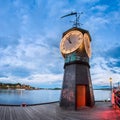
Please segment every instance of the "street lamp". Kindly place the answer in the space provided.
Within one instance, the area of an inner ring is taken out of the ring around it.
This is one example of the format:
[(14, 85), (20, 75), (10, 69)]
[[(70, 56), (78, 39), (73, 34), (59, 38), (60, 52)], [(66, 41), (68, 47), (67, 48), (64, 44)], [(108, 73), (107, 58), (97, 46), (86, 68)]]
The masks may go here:
[(112, 78), (111, 77), (109, 78), (110, 84), (110, 89), (112, 92)]
[(110, 76), (109, 80), (110, 84), (110, 97), (111, 95), (110, 99), (112, 100), (112, 78)]

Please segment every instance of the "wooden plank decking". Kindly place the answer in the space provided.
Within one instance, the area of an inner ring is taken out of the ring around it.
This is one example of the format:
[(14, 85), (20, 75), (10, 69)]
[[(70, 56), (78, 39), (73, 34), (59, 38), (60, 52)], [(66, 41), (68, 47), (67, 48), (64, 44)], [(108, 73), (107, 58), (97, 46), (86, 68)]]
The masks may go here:
[(9, 106), (0, 106), (0, 120), (120, 120), (120, 110), (115, 110), (111, 107), (109, 102), (97, 102), (95, 106), (92, 108), (87, 107), (81, 108), (81, 109), (77, 111), (65, 110), (61, 108), (60, 108), (58, 103), (46, 104), (42, 105), (30, 106), (25, 107)]

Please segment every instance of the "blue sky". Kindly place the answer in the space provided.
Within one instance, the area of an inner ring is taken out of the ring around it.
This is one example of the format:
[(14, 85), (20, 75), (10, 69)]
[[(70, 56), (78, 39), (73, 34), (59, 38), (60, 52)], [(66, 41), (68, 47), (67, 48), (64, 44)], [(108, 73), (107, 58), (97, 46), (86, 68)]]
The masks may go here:
[(90, 62), (91, 67), (90, 69), (92, 82), (94, 86), (97, 85), (109, 85), (109, 78), (112, 77), (114, 84), (120, 81), (120, 36), (119, 38), (120, 30), (120, 0), (58, 0), (0, 0), (0, 82), (18, 83), (18, 82), (38, 87), (61, 87), (63, 78), (64, 68), (63, 70), (64, 61), (61, 54), (59, 49), (59, 45), (63, 32), (72, 27), (72, 24), (68, 21), (74, 20), (74, 17), (68, 17), (60, 20), (60, 17), (71, 12), (72, 11), (83, 12), (80, 20), (83, 25), (81, 27), (88, 30), (90, 32), (92, 40), (91, 44), (92, 48), (92, 56)]

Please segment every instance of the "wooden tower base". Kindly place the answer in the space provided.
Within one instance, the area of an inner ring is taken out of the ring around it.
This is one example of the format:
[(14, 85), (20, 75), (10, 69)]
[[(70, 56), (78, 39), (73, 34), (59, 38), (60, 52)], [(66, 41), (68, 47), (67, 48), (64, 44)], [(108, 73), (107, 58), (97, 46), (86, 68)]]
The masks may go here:
[(78, 109), (82, 106), (93, 106), (94, 104), (94, 98), (92, 86), (90, 74), (89, 68), (89, 64), (85, 62), (79, 61), (77, 61), (72, 63), (66, 64), (65, 63), (64, 69), (65, 69), (64, 73), (64, 77), (62, 89), (60, 102), (60, 106), (68, 109), (74, 109), (72, 110)]

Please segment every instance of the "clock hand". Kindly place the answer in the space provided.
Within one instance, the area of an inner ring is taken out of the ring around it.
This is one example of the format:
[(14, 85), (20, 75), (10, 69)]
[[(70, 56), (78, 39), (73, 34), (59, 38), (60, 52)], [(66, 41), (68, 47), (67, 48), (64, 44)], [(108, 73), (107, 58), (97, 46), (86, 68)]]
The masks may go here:
[(70, 44), (72, 43), (70, 39), (70, 36), (68, 40)]

